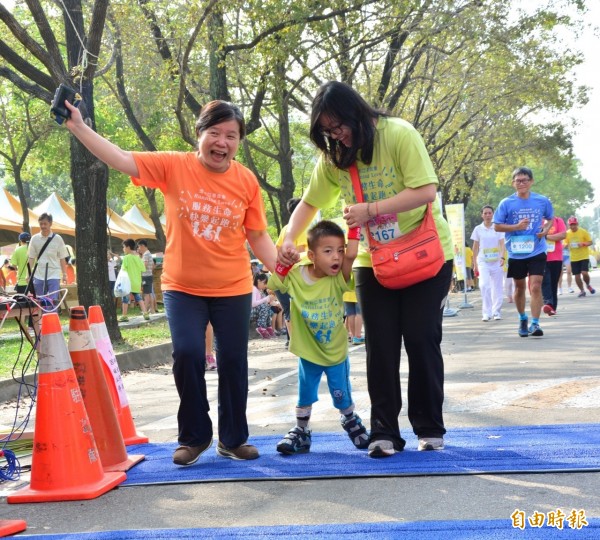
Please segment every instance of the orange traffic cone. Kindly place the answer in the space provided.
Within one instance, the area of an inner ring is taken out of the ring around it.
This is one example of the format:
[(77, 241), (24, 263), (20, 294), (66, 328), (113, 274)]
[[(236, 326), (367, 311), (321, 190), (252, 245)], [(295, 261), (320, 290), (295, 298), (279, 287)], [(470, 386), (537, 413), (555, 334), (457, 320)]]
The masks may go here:
[(15, 534), (24, 531), (27, 527), (25, 520), (0, 520), (0, 537), (3, 537)]
[(85, 310), (82, 306), (72, 307), (70, 313), (69, 338), (69, 350), (83, 399), (87, 410), (98, 448), (102, 465), (105, 471), (126, 471), (139, 462), (144, 459), (144, 455), (134, 455), (128, 456), (118, 423), (106, 381), (102, 372), (101, 364), (89, 326)]
[(122, 472), (104, 472), (90, 423), (64, 339), (59, 317), (56, 313), (43, 314), (40, 347), (36, 414), (30, 485), (7, 497), (8, 503), (24, 503), (92, 499), (108, 491), (125, 480), (127, 476)]
[(89, 306), (89, 326), (95, 342), (97, 351), (101, 359), (101, 363), (106, 382), (109, 389), (115, 411), (125, 445), (148, 443), (150, 439), (142, 433), (137, 433), (132, 416), (128, 399), (122, 379), (118, 363), (114, 353), (101, 308), (100, 306)]

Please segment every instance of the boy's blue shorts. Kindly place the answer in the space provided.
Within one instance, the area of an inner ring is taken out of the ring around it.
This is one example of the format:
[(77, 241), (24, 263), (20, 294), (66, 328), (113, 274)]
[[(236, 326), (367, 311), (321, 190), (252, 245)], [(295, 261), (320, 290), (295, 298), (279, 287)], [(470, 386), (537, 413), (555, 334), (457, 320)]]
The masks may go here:
[[(139, 302), (142, 301), (142, 297), (140, 293), (131, 293), (131, 295), (133, 295), (135, 302)], [(127, 304), (129, 304), (130, 300), (130, 295), (128, 295), (122, 298), (122, 303)]]
[(308, 406), (318, 401), (318, 393), (320, 381), (323, 373), (326, 375), (328, 384), (334, 407), (340, 410), (346, 409), (353, 403), (351, 393), (351, 385), (349, 376), (350, 366), (348, 357), (342, 362), (333, 366), (322, 366), (299, 357), (299, 373), (298, 377), (299, 385), (299, 393), (298, 406)]

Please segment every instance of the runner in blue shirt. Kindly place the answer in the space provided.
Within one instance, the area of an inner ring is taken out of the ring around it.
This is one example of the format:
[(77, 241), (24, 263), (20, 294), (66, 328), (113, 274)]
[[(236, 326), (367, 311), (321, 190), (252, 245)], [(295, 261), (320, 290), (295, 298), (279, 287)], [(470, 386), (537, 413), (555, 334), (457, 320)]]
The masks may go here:
[[(514, 279), (515, 288), (514, 301), (520, 317), (519, 336), (542, 336), (543, 332), (539, 324), (539, 319), (543, 302), (541, 288), (546, 262), (546, 236), (554, 221), (552, 204), (547, 197), (530, 191), (535, 179), (530, 168), (520, 167), (512, 173), (512, 183), (516, 193), (502, 200), (494, 214), (493, 223), (496, 231), (505, 233), (505, 244), (509, 256), (507, 277)], [(526, 299), (527, 277), (529, 277), (530, 305), (532, 318), (531, 325), (528, 327), (528, 318), (525, 311)]]

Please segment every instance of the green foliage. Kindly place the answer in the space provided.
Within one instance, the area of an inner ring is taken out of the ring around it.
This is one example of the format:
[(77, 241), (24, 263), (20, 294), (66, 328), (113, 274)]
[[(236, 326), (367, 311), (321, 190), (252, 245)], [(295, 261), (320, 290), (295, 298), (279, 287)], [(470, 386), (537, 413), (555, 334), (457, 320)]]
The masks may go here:
[[(288, 197), (302, 195), (317, 155), (307, 136), (310, 102), (318, 85), (329, 79), (348, 81), (372, 103), (412, 122), (423, 136), (439, 177), (444, 203), (464, 202), (469, 218), (479, 223), (479, 207), (487, 201), (495, 206), (509, 188), (510, 171), (518, 164), (528, 163), (538, 174), (537, 187), (551, 197), (558, 211), (568, 213), (591, 201), (594, 193), (573, 158), (568, 110), (586, 100), (586, 90), (576, 85), (570, 73), (581, 61), (581, 54), (560, 36), (575, 35), (583, 20), (585, 1), (543, 2), (538, 9), (521, 9), (520, 3), (495, 0), (362, 1), (336, 0), (325, 4), (311, 0), (235, 0), (219, 2), (206, 12), (210, 2), (193, 0), (187, 2), (156, 0), (144, 3), (112, 2), (98, 64), (108, 68), (95, 80), (94, 91), (96, 129), (120, 147), (130, 150), (192, 150), (194, 114), (189, 95), (200, 105), (207, 102), (220, 83), (242, 109), (251, 129), (247, 145), (241, 149), (237, 158), (255, 171), (263, 189), (270, 233), (274, 238), (285, 221), (285, 203)], [(44, 186), (63, 182), (69, 173), (66, 130), (54, 126), (46, 139), (32, 150), (24, 171), (33, 193), (42, 195)], [(121, 213), (135, 203), (149, 212), (147, 197), (124, 176), (111, 170), (107, 206)], [(122, 52), (124, 89), (140, 129), (134, 130), (118, 94), (115, 55)], [(14, 11), (36, 40), (40, 41), (27, 8)], [(45, 69), (9, 34), (6, 42), (34, 65)], [(51, 27), (58, 28), (64, 23), (59, 10), (46, 9)], [(165, 203), (158, 194), (159, 211)], [(340, 208), (329, 210), (336, 217)]]
[[(2, 355), (0, 359), (0, 380), (8, 379), (12, 376), (13, 366), (19, 375), (25, 370), (25, 374), (33, 374), (35, 367), (35, 363), (26, 364), (26, 355), (31, 351), (31, 347), (27, 341), (21, 338), (18, 327), (15, 321), (9, 319), (0, 330), (0, 341), (2, 349)], [(121, 353), (170, 342), (171, 337), (169, 328), (165, 318), (145, 323), (137, 327), (121, 327), (122, 341), (112, 343), (115, 353)], [(139, 310), (132, 305), (129, 313), (130, 317), (140, 315)], [(63, 326), (69, 326), (69, 316), (61, 316)], [(70, 334), (66, 330), (64, 337), (67, 342)]]

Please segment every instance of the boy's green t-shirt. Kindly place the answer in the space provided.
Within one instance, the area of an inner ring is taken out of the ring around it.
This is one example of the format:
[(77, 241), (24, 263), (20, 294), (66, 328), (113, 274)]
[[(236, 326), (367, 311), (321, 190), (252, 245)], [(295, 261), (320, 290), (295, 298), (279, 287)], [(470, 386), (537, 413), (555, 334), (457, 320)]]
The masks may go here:
[(141, 293), (142, 274), (145, 270), (145, 267), (140, 257), (134, 254), (128, 254), (122, 257), (122, 269), (127, 272), (131, 283), (131, 293)]
[(283, 283), (276, 274), (271, 275), (268, 282), (269, 288), (288, 293), (292, 299), (290, 306), (291, 321), (293, 330), (291, 334), (289, 350), (296, 355), (315, 364), (326, 366), (338, 365), (348, 357), (348, 345), (347, 334), (343, 319), (343, 293), (352, 289), (345, 281), (341, 272), (334, 276), (327, 276), (308, 284), (305, 278), (306, 266), (296, 265), (285, 277)]

